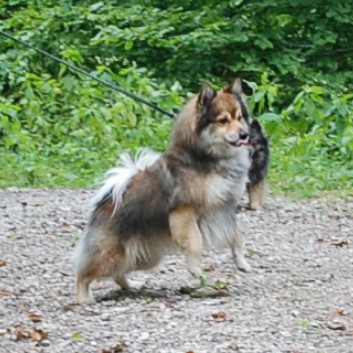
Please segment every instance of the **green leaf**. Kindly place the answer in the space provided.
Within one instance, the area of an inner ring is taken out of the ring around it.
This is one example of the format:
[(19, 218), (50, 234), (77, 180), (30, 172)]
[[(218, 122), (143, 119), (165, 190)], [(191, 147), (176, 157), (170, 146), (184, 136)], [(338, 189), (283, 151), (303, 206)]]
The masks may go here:
[(281, 116), (277, 114), (273, 113), (266, 113), (259, 116), (258, 119), (263, 122), (280, 122), (281, 120)]
[(77, 331), (78, 332), (74, 332), (71, 336), (71, 341), (74, 342), (78, 342), (83, 340), (83, 338), (81, 332)]
[(308, 97), (307, 97), (304, 102), (304, 106), (307, 113), (309, 117), (314, 117), (317, 109), (313, 101)]
[(217, 290), (222, 289), (226, 289), (229, 285), (229, 283), (225, 281), (216, 280), (218, 281), (214, 282), (213, 286), (212, 287)]
[(336, 125), (337, 133), (340, 139), (342, 137), (347, 126), (344, 120), (340, 118), (336, 119)]
[(203, 288), (206, 286), (206, 278), (202, 276), (199, 277), (200, 287)]
[(323, 88), (318, 86), (311, 86), (310, 88), (313, 93), (316, 94), (321, 95), (326, 93), (327, 92), (326, 89)]
[(256, 103), (261, 101), (264, 98), (265, 92), (259, 91), (260, 92), (256, 92), (253, 97), (254, 101), (255, 103), (256, 101)]
[(130, 125), (131, 127), (135, 127), (137, 123), (137, 118), (135, 114), (131, 112), (127, 112), (125, 115), (125, 117)]
[(258, 45), (261, 49), (268, 49), (273, 48), (273, 44), (266, 38), (264, 37), (260, 37), (253, 42)]
[(76, 175), (72, 173), (64, 173), (63, 176), (64, 178), (69, 180), (73, 180), (78, 178), (77, 175)]
[(98, 2), (96, 3), (91, 5), (89, 8), (91, 11), (95, 11), (100, 8), (104, 6), (104, 2), (100, 1), (102, 2)]
[(69, 90), (70, 90), (74, 87), (75, 81), (71, 75), (68, 75), (64, 77), (63, 82), (64, 87), (68, 89)]
[(126, 41), (124, 47), (124, 48), (126, 51), (130, 51), (133, 47), (134, 46), (134, 42), (130, 40), (128, 41)]

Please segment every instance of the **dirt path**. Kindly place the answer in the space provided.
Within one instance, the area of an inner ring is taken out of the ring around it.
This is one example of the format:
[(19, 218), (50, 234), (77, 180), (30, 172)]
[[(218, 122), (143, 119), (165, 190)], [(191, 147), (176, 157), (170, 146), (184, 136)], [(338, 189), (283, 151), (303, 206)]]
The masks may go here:
[(210, 280), (229, 283), (224, 290), (205, 289), (194, 292), (181, 288), (196, 285), (188, 273), (182, 256), (169, 256), (159, 270), (151, 274), (134, 274), (132, 278), (144, 284), (141, 290), (129, 295), (118, 292), (111, 279), (97, 282), (92, 286), (94, 295), (99, 301), (96, 305), (81, 307), (75, 304), (73, 271), (70, 260), (73, 245), (81, 233), (88, 216), (87, 204), (92, 191), (0, 189), (0, 353), (35, 352), (70, 352), (179, 353), (193, 352), (198, 353), (228, 352), (253, 353), (279, 352), (298, 353), (353, 353), (353, 201), (333, 201), (321, 200), (293, 202), (282, 199), (269, 199), (263, 212), (242, 211), (240, 218), (247, 235), (247, 245), (249, 261), (253, 267), (253, 273), (243, 274), (234, 270), (229, 251), (205, 254), (203, 264)]

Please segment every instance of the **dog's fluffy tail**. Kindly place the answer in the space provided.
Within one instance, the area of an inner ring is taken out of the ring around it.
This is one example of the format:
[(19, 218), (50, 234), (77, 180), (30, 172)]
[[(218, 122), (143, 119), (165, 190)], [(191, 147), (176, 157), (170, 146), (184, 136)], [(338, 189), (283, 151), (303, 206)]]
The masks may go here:
[(115, 206), (116, 205), (122, 202), (123, 195), (129, 183), (134, 176), (156, 162), (161, 154), (148, 149), (141, 149), (136, 155), (134, 161), (129, 154), (125, 153), (121, 155), (120, 160), (117, 166), (106, 173), (106, 176), (102, 186), (92, 200), (93, 207), (95, 207), (103, 201), (110, 195)]

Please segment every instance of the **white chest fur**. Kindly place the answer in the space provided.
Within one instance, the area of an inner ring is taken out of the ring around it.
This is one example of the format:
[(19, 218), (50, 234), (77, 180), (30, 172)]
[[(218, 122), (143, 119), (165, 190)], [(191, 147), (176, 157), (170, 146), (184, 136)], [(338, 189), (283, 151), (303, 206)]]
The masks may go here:
[(248, 172), (250, 165), (250, 160), (248, 152), (244, 149), (238, 156), (237, 161), (230, 161), (224, 165), (223, 173), (217, 173), (210, 175), (207, 179), (205, 195), (206, 195), (205, 200), (209, 207), (216, 207), (221, 205), (230, 201), (239, 202), (245, 191), (246, 183), (248, 180)]
[(227, 178), (220, 175), (213, 175), (208, 178), (206, 185), (206, 195), (205, 199), (208, 206), (216, 206), (225, 202), (228, 200), (232, 193), (232, 187), (231, 182)]

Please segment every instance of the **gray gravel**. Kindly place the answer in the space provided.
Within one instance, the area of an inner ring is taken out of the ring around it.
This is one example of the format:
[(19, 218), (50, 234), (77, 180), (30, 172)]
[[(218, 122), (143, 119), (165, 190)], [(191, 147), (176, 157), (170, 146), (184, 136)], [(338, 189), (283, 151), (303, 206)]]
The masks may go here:
[(345, 201), (325, 199), (306, 201), (291, 201), (280, 198), (268, 199), (264, 210), (256, 212), (241, 210), (240, 219), (247, 238), (248, 259), (254, 269), (251, 274), (235, 272), (229, 250), (204, 255), (203, 263), (209, 282), (222, 281), (226, 288), (220, 290), (207, 288), (192, 291), (196, 283), (188, 274), (183, 257), (178, 255), (169, 257), (154, 273), (135, 273), (130, 277), (142, 285), (141, 289), (129, 294), (118, 291), (111, 280), (96, 281), (92, 286), (93, 293), (98, 302), (89, 306), (80, 306), (75, 303), (73, 270), (70, 260), (73, 245), (81, 233), (88, 216), (88, 201), (92, 195), (92, 191), (7, 189), (0, 191), (0, 352), (96, 352), (100, 353), (177, 352), (211, 353), (217, 352), (264, 353), (302, 353), (313, 352), (352, 353), (353, 347), (353, 198)]

